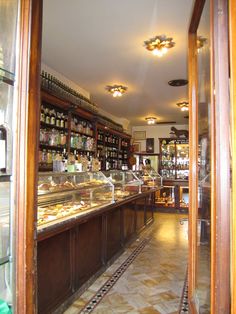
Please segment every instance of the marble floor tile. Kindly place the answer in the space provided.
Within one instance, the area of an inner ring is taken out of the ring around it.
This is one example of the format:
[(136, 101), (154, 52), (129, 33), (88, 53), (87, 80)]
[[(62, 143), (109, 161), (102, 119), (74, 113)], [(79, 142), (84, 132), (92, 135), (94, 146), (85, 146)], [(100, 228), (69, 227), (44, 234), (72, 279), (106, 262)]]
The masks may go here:
[(185, 279), (187, 264), (187, 254), (188, 250), (187, 241), (187, 228), (186, 224), (180, 226), (179, 219), (187, 216), (180, 214), (175, 214), (155, 213), (155, 222), (146, 230), (140, 235), (138, 241), (134, 241), (125, 251), (94, 283), (65, 313), (70, 314), (84, 313), (84, 305), (88, 303), (95, 294), (113, 274), (139, 246), (146, 238), (148, 240), (140, 252), (121, 276), (93, 309), (90, 313), (97, 314), (129, 313), (130, 314), (178, 314)]

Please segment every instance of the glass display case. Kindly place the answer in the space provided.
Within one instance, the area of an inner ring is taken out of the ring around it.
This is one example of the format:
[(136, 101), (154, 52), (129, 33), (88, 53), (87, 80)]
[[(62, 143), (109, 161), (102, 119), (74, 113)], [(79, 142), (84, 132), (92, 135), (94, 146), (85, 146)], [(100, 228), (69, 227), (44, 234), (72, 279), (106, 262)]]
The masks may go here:
[(114, 202), (114, 187), (110, 180), (109, 181), (102, 172), (87, 172), (65, 173), (57, 173), (50, 172), (46, 173), (39, 173), (38, 188), (38, 230), (66, 220), (72, 216), (76, 217), (89, 210), (96, 209), (106, 206)]
[(188, 141), (189, 140), (185, 139), (160, 138), (160, 155), (159, 172), (164, 179), (175, 179), (188, 180), (189, 170), (189, 146)]
[(153, 188), (162, 187), (162, 178), (154, 169), (150, 169), (148, 170), (147, 169), (140, 171), (136, 171), (134, 172), (137, 177), (143, 182), (142, 186), (142, 190), (148, 188)]
[(141, 187), (143, 182), (135, 175), (135, 173), (130, 170), (126, 171), (116, 170), (108, 170), (110, 171), (105, 171), (103, 172), (108, 179), (114, 184), (114, 189), (115, 201), (119, 201), (124, 199), (135, 195), (139, 193), (141, 193)]

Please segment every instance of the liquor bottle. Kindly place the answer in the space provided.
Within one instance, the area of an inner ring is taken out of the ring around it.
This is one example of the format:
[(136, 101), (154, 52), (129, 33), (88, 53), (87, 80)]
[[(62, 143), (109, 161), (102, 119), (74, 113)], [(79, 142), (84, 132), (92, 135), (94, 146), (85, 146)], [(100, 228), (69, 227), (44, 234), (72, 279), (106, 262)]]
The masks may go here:
[(0, 125), (0, 173), (6, 173), (7, 155), (7, 131), (4, 125)]
[(63, 151), (62, 159), (63, 165), (63, 171), (66, 172), (67, 172), (67, 168), (68, 156), (65, 148)]
[(56, 123), (56, 117), (55, 110), (52, 110), (51, 112), (50, 123), (51, 125), (55, 125)]
[(60, 121), (61, 121), (60, 117), (60, 113), (58, 111), (56, 114), (56, 126), (59, 127), (60, 127)]
[(60, 125), (61, 123), (60, 127), (64, 128), (65, 124), (64, 118), (64, 114), (62, 112), (61, 116), (61, 120)]
[(40, 120), (41, 122), (45, 122), (45, 111), (43, 106), (41, 106), (41, 113)]
[(49, 110), (47, 107), (45, 110), (45, 122), (48, 124), (50, 124), (50, 119)]

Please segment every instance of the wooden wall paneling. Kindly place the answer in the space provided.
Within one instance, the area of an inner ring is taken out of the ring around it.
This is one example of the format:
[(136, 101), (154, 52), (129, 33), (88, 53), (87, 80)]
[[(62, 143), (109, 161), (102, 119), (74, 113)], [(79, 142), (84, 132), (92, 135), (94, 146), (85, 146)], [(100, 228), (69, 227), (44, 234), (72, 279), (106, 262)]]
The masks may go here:
[(77, 277), (76, 284), (76, 290), (80, 287), (102, 267), (103, 265), (102, 257), (103, 249), (102, 243), (103, 239), (102, 226), (103, 228), (102, 215), (100, 215), (85, 222), (81, 224), (77, 227), (77, 235), (75, 251), (75, 272)]
[(15, 160), (17, 172), (15, 178), (16, 202), (17, 214), (16, 212), (15, 249), (15, 262), (16, 272), (15, 285), (16, 293), (14, 302), (15, 306), (14, 313), (36, 313), (36, 282), (35, 278), (36, 270), (36, 230), (35, 226), (36, 214), (36, 200), (37, 194), (36, 189), (37, 173), (38, 151), (38, 144), (37, 135), (39, 131), (40, 95), (40, 76), (41, 54), (42, 20), (42, 0), (20, 0), (19, 36), (19, 47), (17, 63), (18, 70), (17, 74), (18, 88), (18, 120), (16, 145), (17, 149), (16, 160)]
[(232, 238), (231, 251), (232, 249), (231, 258), (231, 288), (232, 286), (231, 295), (231, 313), (236, 313), (236, 1), (230, 0), (229, 2), (230, 34), (230, 67), (231, 71), (230, 75), (231, 79), (231, 125), (232, 147), (232, 190), (232, 194), (231, 202), (232, 200), (231, 208), (232, 212), (231, 214), (232, 218), (231, 222)]
[(73, 293), (73, 271), (72, 262), (73, 254), (71, 244), (72, 241), (71, 236), (72, 236), (71, 229), (38, 243), (38, 313), (46, 314), (47, 313), (51, 313)]
[(195, 33), (189, 32), (189, 42), (188, 55), (189, 65), (188, 63), (189, 71), (189, 145), (190, 149), (189, 154), (189, 218), (189, 258), (188, 271), (189, 287), (188, 294), (190, 307), (193, 314), (196, 313), (194, 298), (194, 292), (196, 284), (196, 267), (195, 263), (196, 259), (197, 237), (197, 229), (198, 187), (197, 177), (198, 173), (197, 169), (198, 147), (198, 128), (197, 121), (196, 117), (198, 116), (197, 105), (197, 70), (196, 41), (197, 37)]
[(212, 272), (211, 276), (212, 280), (211, 284), (212, 288), (211, 301), (212, 307), (210, 312), (218, 314), (222, 313), (226, 314), (230, 313), (230, 219), (230, 139), (230, 113), (229, 90), (229, 72), (228, 29), (228, 1), (222, 0), (211, 0), (212, 32), (212, 63), (211, 67), (212, 71), (212, 83), (211, 85), (213, 120), (211, 131), (212, 135), (212, 154), (211, 158), (213, 162), (212, 167), (212, 194), (211, 198), (212, 206), (212, 228), (211, 232), (212, 236), (212, 259), (211, 264)]
[(122, 247), (121, 242), (121, 236), (122, 238), (121, 229), (121, 207), (119, 207), (109, 211), (107, 214), (107, 261), (109, 261), (121, 248)]

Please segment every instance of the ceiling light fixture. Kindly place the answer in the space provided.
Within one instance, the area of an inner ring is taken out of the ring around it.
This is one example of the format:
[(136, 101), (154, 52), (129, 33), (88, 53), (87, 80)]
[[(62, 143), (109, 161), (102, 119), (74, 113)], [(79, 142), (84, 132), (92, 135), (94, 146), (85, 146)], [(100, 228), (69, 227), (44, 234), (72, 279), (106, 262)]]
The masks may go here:
[(148, 117), (144, 119), (146, 120), (148, 125), (154, 125), (156, 121), (157, 118), (153, 117)]
[(184, 102), (180, 102), (176, 104), (181, 110), (182, 111), (188, 111), (189, 109), (189, 103), (185, 101)]
[(120, 85), (107, 85), (106, 87), (106, 91), (107, 89), (109, 93), (110, 92), (113, 96), (114, 97), (120, 97), (126, 92), (128, 88), (124, 86)]
[(152, 52), (155, 55), (159, 57), (161, 57), (169, 51), (167, 50), (175, 46), (175, 43), (173, 42), (173, 38), (168, 38), (164, 35), (160, 35), (145, 41), (144, 40), (144, 45), (147, 50)]

